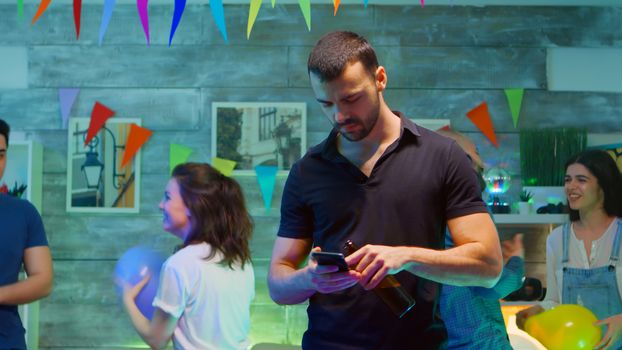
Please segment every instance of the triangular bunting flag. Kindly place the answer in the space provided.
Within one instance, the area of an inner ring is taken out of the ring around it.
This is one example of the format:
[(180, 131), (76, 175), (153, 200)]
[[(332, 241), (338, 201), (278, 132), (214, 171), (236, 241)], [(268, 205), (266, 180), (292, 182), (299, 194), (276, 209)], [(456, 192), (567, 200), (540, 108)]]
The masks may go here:
[(211, 164), (215, 169), (219, 171), (224, 175), (228, 177), (230, 177), (232, 174), (236, 164), (236, 162), (231, 160), (215, 157), (213, 157), (212, 160), (212, 164)]
[(51, 2), (51, 0), (41, 0), (41, 1), (38, 8), (36, 13), (31, 22), (34, 26), (35, 23), (45, 11)]
[(210, 6), (213, 17), (224, 39), (225, 43), (228, 43), (228, 39), (225, 22), (224, 12), (224, 8), (221, 0), (210, 0)]
[(521, 87), (517, 89), (504, 89), (507, 98), (510, 109), (514, 127), (516, 128), (518, 123), (522, 102), (524, 91)]
[(138, 151), (148, 140), (152, 136), (153, 132), (150, 130), (142, 127), (135, 124), (131, 124), (129, 133), (126, 142), (125, 149), (121, 165), (123, 167), (133, 158)]
[(496, 138), (493, 125), (490, 116), (486, 102), (482, 102), (481, 104), (470, 111), (466, 113), (468, 117), (481, 131), (497, 148), (499, 147)]
[(148, 14), (148, 0), (137, 0), (137, 9), (145, 35), (147, 42), (148, 45), (150, 45), (149, 21)]
[(421, 1), (421, 5), (423, 9), (424, 6), (424, 2), (426, 1), (422, 0)]
[(251, 32), (259, 11), (260, 9), (261, 4), (262, 0), (251, 0), (249, 7), (249, 12), (247, 28), (247, 41), (250, 37)]
[(112, 14), (116, 3), (115, 0), (104, 0), (104, 7), (102, 15), (102, 19), (100, 24), (99, 35), (99, 45), (101, 45), (103, 41), (104, 36), (107, 30)]
[(68, 118), (72, 107), (76, 99), (80, 89), (68, 89), (60, 88), (59, 91), (59, 96), (60, 106), (62, 121), (63, 128), (67, 127)]
[(368, 4), (368, 0), (364, 0), (364, 7), (367, 8)]
[(336, 14), (340, 5), (340, 0), (333, 0), (334, 8), (334, 16), (336, 16)]
[(92, 112), (86, 139), (84, 145), (86, 146), (105, 124), (107, 120), (115, 114), (115, 112), (99, 102), (95, 102)]
[(171, 174), (175, 167), (179, 164), (185, 163), (193, 151), (193, 149), (182, 145), (171, 143), (169, 151), (169, 167)]
[(272, 8), (276, 7), (275, 6), (276, 0), (272, 0)]
[(17, 15), (19, 20), (21, 21), (23, 18), (23, 0), (17, 0), (17, 11), (18, 9)]
[(171, 46), (172, 40), (176, 30), (178, 26), (184, 11), (185, 10), (186, 0), (175, 0), (174, 12), (171, 29), (169, 37), (169, 47)]
[(74, 21), (76, 32), (76, 40), (79, 40), (80, 30), (81, 16), (82, 0), (73, 0), (73, 11)]
[(310, 0), (299, 0), (299, 5), (303, 14), (304, 17), (309, 31), (311, 30), (311, 11)]
[(262, 196), (266, 213), (269, 213), (270, 211), (274, 188), (276, 180), (276, 176), (278, 168), (274, 166), (256, 166), (255, 169), (257, 175), (257, 179), (259, 183), (260, 189)]

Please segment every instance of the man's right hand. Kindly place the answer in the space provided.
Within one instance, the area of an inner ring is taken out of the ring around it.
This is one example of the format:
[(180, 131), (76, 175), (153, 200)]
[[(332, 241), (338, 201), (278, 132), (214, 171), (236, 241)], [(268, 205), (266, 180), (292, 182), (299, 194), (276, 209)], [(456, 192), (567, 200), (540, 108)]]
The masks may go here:
[[(312, 289), (320, 293), (327, 294), (343, 290), (349, 288), (358, 283), (362, 275), (353, 269), (346, 272), (337, 272), (339, 267), (332, 265), (325, 265), (327, 266), (318, 265), (316, 261), (310, 256), (308, 260), (308, 264), (305, 268), (309, 283)], [(314, 247), (311, 252), (319, 252), (322, 250), (318, 247)]]

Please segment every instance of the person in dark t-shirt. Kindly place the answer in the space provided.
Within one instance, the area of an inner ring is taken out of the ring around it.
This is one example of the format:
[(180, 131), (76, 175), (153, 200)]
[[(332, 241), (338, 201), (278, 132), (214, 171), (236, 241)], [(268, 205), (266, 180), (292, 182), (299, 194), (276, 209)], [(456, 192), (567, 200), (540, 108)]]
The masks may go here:
[[(414, 124), (401, 113), (390, 109), (382, 96), (387, 85), (387, 72), (378, 63), (375, 52), (366, 39), (355, 33), (339, 31), (327, 34), (319, 40), (309, 56), (308, 69), (313, 92), (334, 129), (322, 143), (312, 148), (292, 167), (284, 189), (281, 210), (281, 221), (270, 264), (268, 284), (272, 299), (279, 304), (294, 304), (308, 301), (308, 328), (302, 339), (303, 349), (436, 349), (444, 341), (444, 328), (437, 316), (438, 283), (490, 287), (496, 283), (502, 267), (501, 248), (495, 227), (481, 198), (478, 181), (464, 152), (454, 141)], [(386, 275), (393, 275), (416, 300), (414, 308), (399, 319), (372, 291)], [(311, 251), (340, 252), (347, 239), (362, 247), (345, 259), (351, 270), (337, 273), (337, 266), (320, 266), (311, 258), (303, 265)], [(456, 246), (447, 250), (443, 249), (446, 225)]]
[[(51, 255), (40, 215), (32, 204), (25, 200), (16, 198), (0, 193), (0, 350), (11, 349), (26, 349), (25, 334), (17, 309), (17, 305), (29, 303), (49, 295), (52, 289), (53, 276)], [(0, 118), (0, 179), (2, 179), (6, 164), (10, 128), (7, 123)], [(17, 281), (22, 264), (27, 274), (27, 278), (21, 281)]]

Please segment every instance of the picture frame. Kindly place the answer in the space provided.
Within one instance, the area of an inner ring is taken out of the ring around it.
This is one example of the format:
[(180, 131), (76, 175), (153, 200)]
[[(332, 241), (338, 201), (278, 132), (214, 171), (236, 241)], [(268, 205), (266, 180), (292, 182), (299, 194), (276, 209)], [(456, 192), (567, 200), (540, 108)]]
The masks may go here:
[(212, 157), (216, 157), (235, 161), (234, 175), (255, 175), (255, 166), (277, 166), (279, 175), (287, 174), (294, 162), (302, 157), (306, 151), (307, 146), (306, 133), (306, 103), (302, 102), (213, 102), (212, 107)]
[(588, 133), (587, 142), (587, 149), (598, 149), (603, 150), (610, 154), (616, 163), (622, 173), (622, 133)]
[(106, 123), (87, 145), (85, 145), (86, 135), (91, 118), (71, 118), (68, 123), (67, 183), (66, 196), (66, 212), (109, 213), (138, 213), (140, 209), (141, 157), (140, 151), (122, 168), (121, 164), (127, 138), (132, 124), (141, 125), (141, 120), (137, 118), (111, 118)]

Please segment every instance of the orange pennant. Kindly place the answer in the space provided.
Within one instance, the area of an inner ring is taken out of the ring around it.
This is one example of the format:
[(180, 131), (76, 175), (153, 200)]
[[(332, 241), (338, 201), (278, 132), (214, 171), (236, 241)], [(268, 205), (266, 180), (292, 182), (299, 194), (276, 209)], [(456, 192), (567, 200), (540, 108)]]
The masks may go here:
[(51, 0), (41, 0), (41, 2), (34, 17), (33, 18), (31, 23), (34, 25), (34, 24), (45, 11), (51, 2)]
[(153, 133), (151, 130), (142, 127), (135, 124), (131, 124), (129, 133), (126, 141), (125, 150), (122, 162), (121, 167), (124, 167), (134, 156), (142, 146), (142, 145), (146, 143)]
[(490, 116), (486, 102), (482, 102), (481, 104), (473, 109), (467, 113), (468, 118), (478, 127), (481, 131), (497, 148), (499, 147), (497, 141), (496, 136), (494, 131), (494, 127)]
[(336, 16), (336, 14), (340, 5), (340, 0), (333, 0), (334, 6), (334, 16)]
[(107, 120), (116, 113), (104, 105), (96, 101), (92, 111), (88, 130), (84, 145), (86, 146), (91, 140), (100, 130), (105, 124)]

